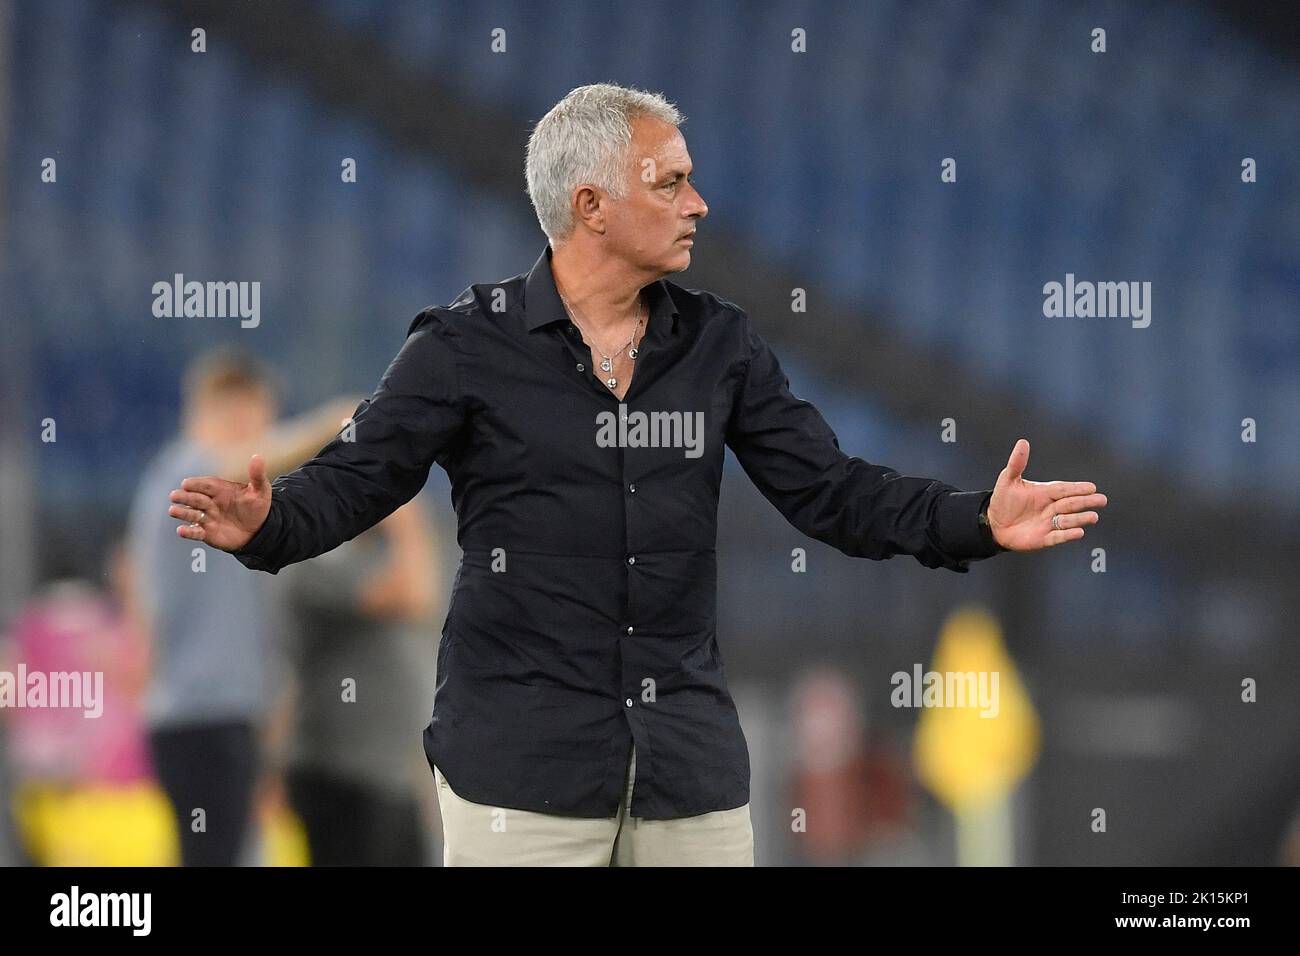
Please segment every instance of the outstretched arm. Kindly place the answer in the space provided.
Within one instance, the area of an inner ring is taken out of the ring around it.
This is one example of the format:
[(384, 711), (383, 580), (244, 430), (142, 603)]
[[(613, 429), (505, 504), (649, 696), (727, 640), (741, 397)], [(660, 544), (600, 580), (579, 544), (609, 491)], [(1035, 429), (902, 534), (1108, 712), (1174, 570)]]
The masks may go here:
[[(965, 492), (937, 480), (900, 475), (896, 470), (843, 453), (832, 429), (813, 405), (795, 397), (773, 351), (741, 312), (748, 361), (727, 431), (727, 442), (755, 486), (798, 530), (851, 556), (880, 559), (908, 553), (925, 566), (966, 572), (970, 561), (990, 557), (1002, 550), (1032, 550), (1038, 521), (1050, 500), (1058, 502), (1058, 509), (1104, 505), (1104, 496), (1083, 499), (1084, 484), (1062, 482), (1043, 484), (1023, 482), (1019, 472), (1005, 471), (994, 490)], [(1049, 529), (1054, 544), (1082, 535), (1082, 531)], [(987, 506), (990, 524), (983, 525), (978, 517)], [(1060, 521), (1091, 522), (1081, 516)]]
[(426, 482), (429, 469), (461, 430), (466, 414), (451, 344), (437, 314), (426, 310), (413, 320), (404, 345), (385, 373), (374, 393), (355, 410), (353, 425), (332, 439), (316, 456), (292, 472), (267, 483), (265, 460), (259, 454), (250, 459), (248, 483), (231, 482), (216, 476), (186, 478), (172, 494), (173, 516), (194, 523), (178, 527), (178, 534), (232, 552), (246, 567), (276, 573), (281, 567), (322, 554), (376, 524), (412, 498)]

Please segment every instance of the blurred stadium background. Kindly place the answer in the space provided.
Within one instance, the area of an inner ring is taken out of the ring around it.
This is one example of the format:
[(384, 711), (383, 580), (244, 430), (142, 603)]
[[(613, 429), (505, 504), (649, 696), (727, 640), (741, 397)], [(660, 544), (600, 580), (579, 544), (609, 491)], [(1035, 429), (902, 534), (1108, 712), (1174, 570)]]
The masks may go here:
[[(849, 453), (970, 489), (990, 487), (1018, 436), (1034, 445), (1028, 478), (1093, 479), (1111, 503), (1082, 546), (976, 564), (969, 575), (850, 559), (790, 529), (729, 459), (721, 509), (719, 639), (750, 746), (758, 864), (949, 864), (959, 860), (959, 826), (919, 774), (912, 749), (920, 712), (890, 706), (890, 674), (929, 663), (952, 611), (975, 604), (993, 615), (1039, 724), (1027, 773), (1008, 796), (1014, 863), (1091, 865), (1296, 863), (1300, 858), (1300, 572), (1300, 34), (1271, 8), (1218, 3), (995, 3), (267, 2), (22, 0), (0, 7), (0, 214), (5, 322), (0, 368), (0, 612), (8, 623), (52, 581), (76, 576), (107, 590), (105, 563), (144, 465), (178, 426), (180, 374), (191, 355), (220, 342), (250, 347), (279, 370), (288, 411), (373, 388), (416, 312), (469, 286), (526, 271), (545, 243), (523, 189), (523, 148), (531, 124), (571, 87), (605, 80), (664, 92), (689, 118), (683, 129), (710, 212), (683, 283), (738, 300), (779, 351), (796, 393), (819, 406)], [(262, 281), (262, 321), (153, 318), (151, 286), (174, 275)], [(1043, 318), (1041, 286), (1070, 272), (1081, 278), (1152, 282), (1153, 321)], [(442, 553), (443, 602), (458, 560), (445, 475), (436, 467), (422, 496)], [(22, 781), (0, 768), (0, 863), (30, 860), (10, 798)], [(294, 861), (292, 838), (268, 822), (260, 861)], [(109, 815), (82, 825), (86, 838), (124, 826)], [(958, 183), (940, 183), (940, 160), (957, 158)], [(808, 312), (790, 312), (792, 288), (808, 289)], [(789, 52), (793, 28), (807, 30), (808, 53)], [(791, 832), (794, 807), (808, 808), (808, 833)], [(807, 548), (809, 572), (790, 573), (795, 547)], [(342, 158), (357, 159), (357, 183), (340, 182)], [(1258, 161), (1258, 183), (1241, 182), (1242, 158)], [(1107, 53), (1088, 49), (1096, 26), (1107, 29)], [(1258, 681), (1258, 703), (1241, 702), (1243, 679)], [(192, 28), (206, 30), (207, 52), (190, 52)], [(58, 183), (41, 182), (44, 158), (57, 160)], [(1258, 442), (1242, 442), (1242, 419), (1257, 421)], [(40, 441), (43, 419), (57, 421), (57, 442)], [(947, 417), (957, 419), (957, 442), (939, 440)], [(1107, 833), (1090, 828), (1096, 807), (1107, 809)], [(493, 29), (505, 29), (506, 52), (491, 51)], [(428, 632), (429, 668), (444, 606)]]

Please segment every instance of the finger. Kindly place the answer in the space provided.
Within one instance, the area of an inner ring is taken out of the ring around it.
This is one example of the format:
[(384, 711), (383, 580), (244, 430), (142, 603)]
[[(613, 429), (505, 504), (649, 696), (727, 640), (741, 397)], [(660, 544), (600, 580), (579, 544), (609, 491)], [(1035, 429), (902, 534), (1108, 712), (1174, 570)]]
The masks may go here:
[(182, 519), (190, 523), (201, 524), (205, 523), (206, 515), (203, 511), (176, 505), (169, 507), (169, 515), (175, 518)]
[(1058, 481), (1049, 483), (1048, 488), (1049, 493), (1054, 500), (1070, 496), (1094, 494), (1097, 490), (1096, 485), (1091, 482), (1075, 482)]
[(259, 454), (255, 454), (250, 458), (249, 469), (250, 483), (253, 487), (255, 492), (260, 496), (270, 491), (266, 476), (266, 466), (263, 457)]
[(1073, 529), (1097, 523), (1099, 519), (1098, 513), (1093, 511), (1085, 511), (1080, 513), (1059, 515), (1056, 522), (1057, 529)]
[(182, 524), (177, 526), (177, 532), (179, 536), (193, 540), (204, 541), (205, 530), (202, 525), (188, 524)]
[(1022, 438), (1017, 441), (1009, 457), (1006, 468), (1010, 480), (1017, 480), (1021, 478), (1028, 462), (1030, 447), (1028, 441)]
[(175, 503), (193, 509), (208, 511), (213, 510), (214, 504), (211, 498), (203, 494), (174, 490), (170, 493), (170, 500)]
[(197, 492), (212, 497), (217, 496), (222, 489), (223, 484), (230, 484), (215, 476), (185, 478), (180, 485), (183, 490), (189, 492)]
[(1107, 497), (1103, 494), (1097, 494), (1062, 498), (1052, 503), (1051, 513), (1065, 514), (1083, 511), (1088, 509), (1104, 507), (1108, 501)]
[(1047, 547), (1057, 546), (1084, 537), (1085, 532), (1081, 527), (1049, 532), (1045, 539)]

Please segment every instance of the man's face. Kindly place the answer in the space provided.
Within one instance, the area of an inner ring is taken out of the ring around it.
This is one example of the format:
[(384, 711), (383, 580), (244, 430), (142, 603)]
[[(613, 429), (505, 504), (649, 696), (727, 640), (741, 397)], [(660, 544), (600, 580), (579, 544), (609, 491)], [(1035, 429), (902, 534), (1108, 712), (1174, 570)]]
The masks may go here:
[(628, 195), (625, 200), (610, 202), (606, 238), (622, 257), (639, 268), (662, 276), (682, 271), (690, 266), (692, 242), (681, 238), (695, 229), (696, 221), (707, 216), (708, 207), (689, 180), (693, 167), (684, 139), (679, 130), (671, 125), (649, 117), (637, 117), (633, 122), (633, 134), (629, 163)]

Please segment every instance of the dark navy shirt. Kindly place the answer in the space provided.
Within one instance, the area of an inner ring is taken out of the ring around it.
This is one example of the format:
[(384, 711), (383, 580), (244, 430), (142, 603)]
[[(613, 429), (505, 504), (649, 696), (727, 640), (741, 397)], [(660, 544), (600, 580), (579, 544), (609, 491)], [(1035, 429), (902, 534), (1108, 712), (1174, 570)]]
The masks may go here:
[(967, 492), (846, 455), (817, 408), (793, 395), (778, 360), (739, 305), (662, 279), (644, 288), (649, 316), (625, 400), (611, 393), (558, 296), (546, 247), (529, 273), (467, 288), (452, 304), (422, 310), (373, 394), (357, 407), (353, 436), (343, 431), (300, 469), (275, 479), (269, 519), (236, 557), (247, 567), (271, 572), (328, 551), (375, 524), (418, 493), (435, 461), (449, 476), (462, 556), (442, 634), (432, 717), (423, 734), (426, 754), (460, 797), (483, 804), (585, 817), (616, 816), (633, 741), (637, 752), (631, 815), (662, 820), (737, 807), (749, 802), (750, 761), (716, 642), (716, 515), (726, 446), (764, 496), (799, 530), (852, 556), (879, 559), (908, 553), (925, 566), (958, 571), (1001, 550), (978, 519), (992, 491)]

